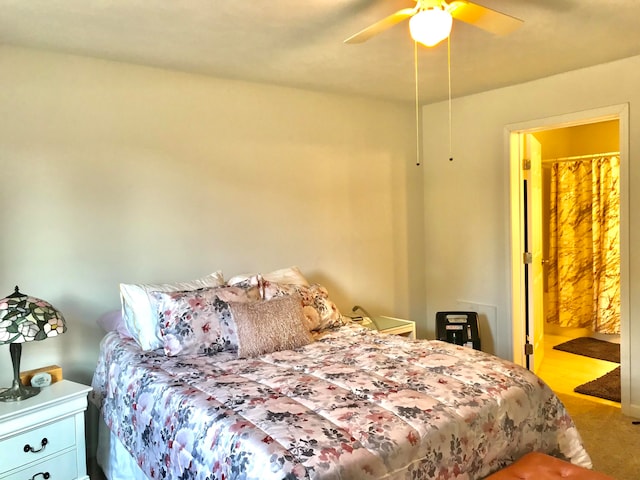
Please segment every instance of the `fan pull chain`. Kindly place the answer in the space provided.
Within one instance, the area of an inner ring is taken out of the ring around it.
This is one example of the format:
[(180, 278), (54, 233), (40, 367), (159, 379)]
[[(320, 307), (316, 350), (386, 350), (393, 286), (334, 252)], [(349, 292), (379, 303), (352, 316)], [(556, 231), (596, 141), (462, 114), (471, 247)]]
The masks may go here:
[(448, 55), (448, 104), (449, 126), (448, 124), (449, 132), (449, 161), (453, 161), (452, 146), (452, 111), (451, 88), (451, 42), (450, 35), (447, 39)]
[(414, 41), (414, 62), (415, 96), (415, 105), (416, 127), (416, 165), (419, 166), (420, 164), (420, 133), (419, 110), (419, 93), (418, 70), (418, 45), (417, 41)]

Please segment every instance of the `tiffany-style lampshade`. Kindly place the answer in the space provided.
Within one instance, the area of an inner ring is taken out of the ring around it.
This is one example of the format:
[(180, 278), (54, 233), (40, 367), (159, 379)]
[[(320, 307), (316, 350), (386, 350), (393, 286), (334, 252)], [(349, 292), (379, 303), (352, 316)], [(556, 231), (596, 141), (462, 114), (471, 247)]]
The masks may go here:
[(0, 401), (17, 401), (26, 399), (36, 395), (40, 392), (40, 388), (23, 385), (19, 377), (22, 343), (26, 342), (43, 340), (64, 333), (66, 329), (65, 321), (61, 313), (46, 301), (20, 293), (16, 285), (14, 293), (5, 298), (0, 300), (0, 344), (10, 344), (10, 352), (14, 374), (13, 383), (11, 387), (0, 393)]

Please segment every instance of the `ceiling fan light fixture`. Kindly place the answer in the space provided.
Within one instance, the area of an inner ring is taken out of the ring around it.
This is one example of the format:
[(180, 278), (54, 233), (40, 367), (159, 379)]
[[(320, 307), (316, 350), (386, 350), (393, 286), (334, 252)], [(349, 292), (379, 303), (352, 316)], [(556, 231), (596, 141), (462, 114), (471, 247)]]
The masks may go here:
[(414, 40), (428, 47), (433, 47), (443, 40), (448, 37), (451, 31), (453, 20), (451, 14), (443, 9), (438, 7), (425, 9), (420, 11), (410, 18), (409, 22), (410, 34)]

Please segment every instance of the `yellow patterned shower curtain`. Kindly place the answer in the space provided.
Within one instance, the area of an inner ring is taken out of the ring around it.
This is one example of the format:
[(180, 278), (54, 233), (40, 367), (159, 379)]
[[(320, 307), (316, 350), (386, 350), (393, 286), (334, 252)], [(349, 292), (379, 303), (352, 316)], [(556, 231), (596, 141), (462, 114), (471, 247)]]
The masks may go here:
[(614, 334), (620, 333), (620, 265), (619, 214), (620, 202), (619, 185), (620, 159), (617, 155), (585, 160), (553, 163), (551, 175), (550, 228), (548, 273), (547, 322), (566, 327), (586, 327), (596, 332)]

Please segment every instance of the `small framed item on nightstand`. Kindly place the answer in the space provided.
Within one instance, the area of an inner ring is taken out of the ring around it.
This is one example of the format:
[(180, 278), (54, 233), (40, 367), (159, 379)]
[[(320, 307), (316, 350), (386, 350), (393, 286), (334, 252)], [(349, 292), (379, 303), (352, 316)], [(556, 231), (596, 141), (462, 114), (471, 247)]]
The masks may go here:
[(49, 385), (63, 380), (63, 372), (61, 367), (56, 365), (50, 365), (48, 366), (39, 368), (31, 370), (20, 372), (20, 379), (24, 385), (33, 385), (32, 379), (42, 373), (48, 374), (50, 379)]
[(84, 415), (87, 405), (87, 397), (90, 387), (66, 380), (62, 380), (42, 389), (38, 395), (24, 400), (0, 403), (0, 479), (62, 479), (89, 480), (86, 469), (85, 432)]

